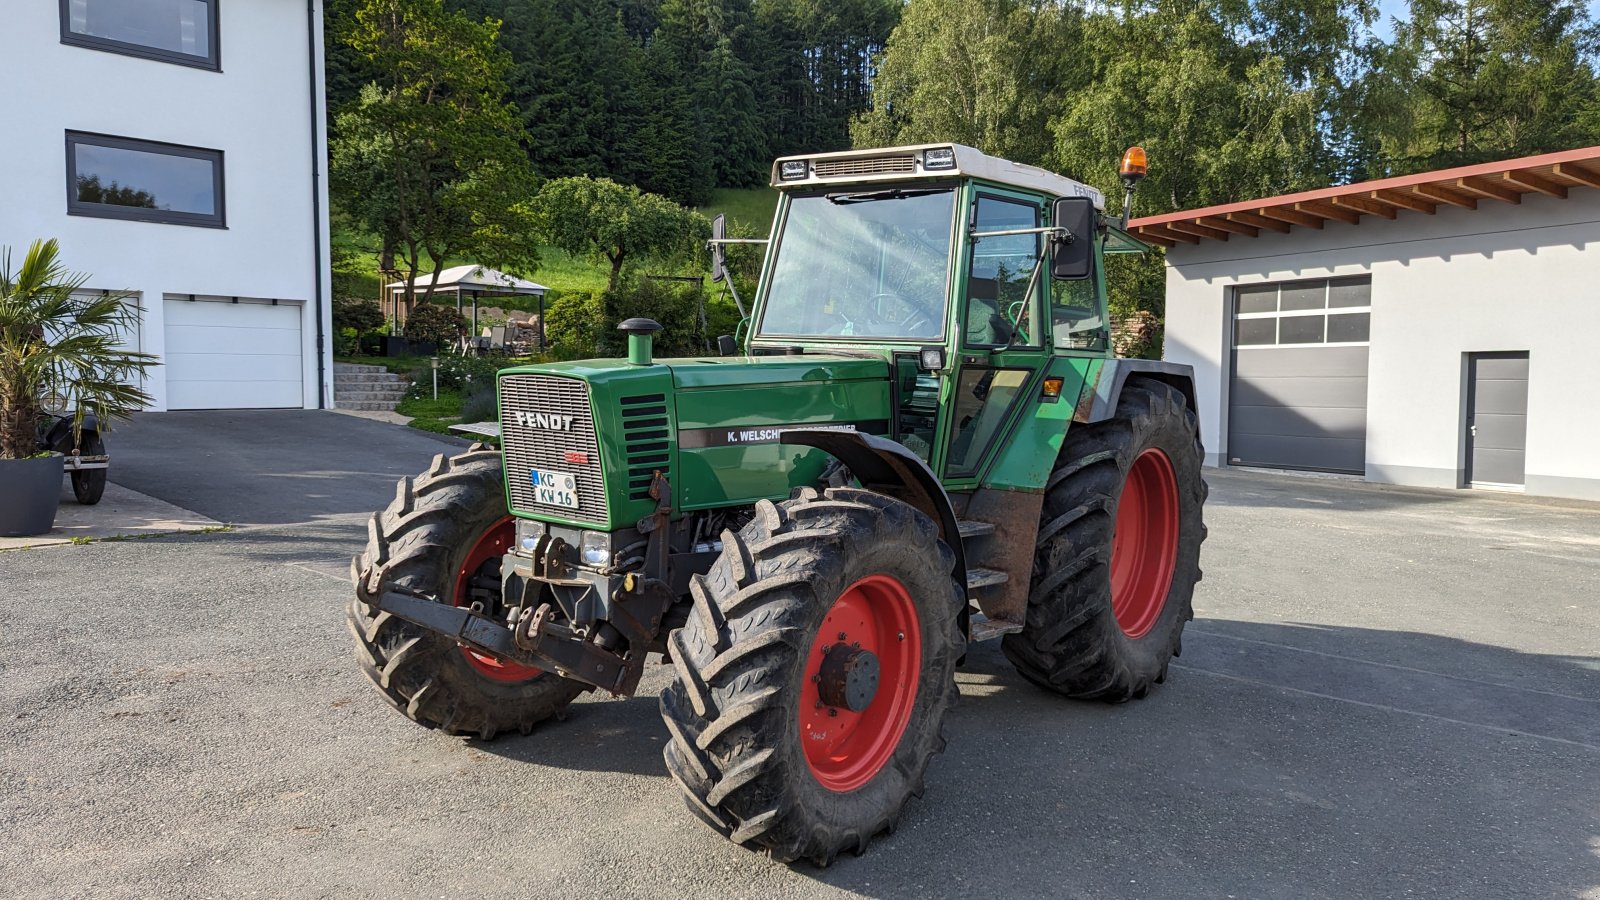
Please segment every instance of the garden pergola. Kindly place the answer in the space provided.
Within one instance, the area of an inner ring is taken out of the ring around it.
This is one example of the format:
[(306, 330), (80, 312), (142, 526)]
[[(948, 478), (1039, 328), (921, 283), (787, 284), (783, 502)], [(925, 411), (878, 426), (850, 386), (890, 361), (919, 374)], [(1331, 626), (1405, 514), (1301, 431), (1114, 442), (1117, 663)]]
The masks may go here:
[[(470, 316), (473, 334), (477, 332), (477, 312), (480, 301), (498, 297), (533, 296), (538, 298), (539, 333), (543, 334), (544, 297), (548, 290), (545, 286), (480, 265), (463, 265), (445, 269), (439, 273), (437, 285), (432, 275), (418, 277), (414, 282), (413, 295), (419, 298), (433, 284), (433, 297), (454, 297), (457, 312), (465, 312), (464, 305), (470, 305)], [(402, 326), (410, 311), (405, 302), (407, 281), (401, 280), (388, 285), (385, 315), (393, 320), (397, 327)]]

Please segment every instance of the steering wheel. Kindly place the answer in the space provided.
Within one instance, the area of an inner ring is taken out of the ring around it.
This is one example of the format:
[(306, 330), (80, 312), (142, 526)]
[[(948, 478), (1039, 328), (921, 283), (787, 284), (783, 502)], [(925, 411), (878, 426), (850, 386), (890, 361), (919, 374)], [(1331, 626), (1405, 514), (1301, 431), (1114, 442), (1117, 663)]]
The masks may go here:
[(1022, 343), (1031, 343), (1031, 337), (1022, 319), (1028, 302), (1025, 298), (1014, 301), (1007, 305), (1004, 315), (1005, 319), (1015, 328), (1016, 336), (1020, 338)]

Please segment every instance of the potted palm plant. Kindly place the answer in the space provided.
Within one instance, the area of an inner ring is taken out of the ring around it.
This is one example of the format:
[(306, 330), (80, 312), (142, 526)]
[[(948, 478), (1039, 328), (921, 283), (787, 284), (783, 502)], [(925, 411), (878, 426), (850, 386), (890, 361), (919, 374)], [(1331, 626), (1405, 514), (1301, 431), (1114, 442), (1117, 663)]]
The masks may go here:
[(88, 276), (68, 272), (61, 264), (56, 240), (33, 242), (18, 269), (13, 270), (10, 249), (0, 252), (0, 499), (0, 535), (27, 535), (47, 533), (53, 526), (62, 488), (63, 458), (44, 449), (40, 441), (47, 397), (72, 404), (75, 446), (86, 414), (94, 413), (104, 430), (110, 421), (125, 417), (149, 404), (151, 398), (135, 384), (140, 373), (157, 362), (153, 356), (124, 349), (122, 337), (137, 328), (137, 310), (123, 303), (128, 294), (81, 292)]

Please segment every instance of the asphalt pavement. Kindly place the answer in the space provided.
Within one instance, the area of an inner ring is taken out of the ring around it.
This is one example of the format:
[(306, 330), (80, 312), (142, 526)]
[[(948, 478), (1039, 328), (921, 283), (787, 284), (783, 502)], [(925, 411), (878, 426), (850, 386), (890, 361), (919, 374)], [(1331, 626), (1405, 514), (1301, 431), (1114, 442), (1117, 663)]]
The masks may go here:
[[(0, 894), (19, 896), (1126, 897), (1600, 897), (1600, 507), (1470, 493), (1416, 491), (1288, 476), (1214, 471), (1197, 611), (1168, 682), (1144, 701), (1115, 706), (1067, 702), (1024, 683), (991, 643), (971, 651), (943, 753), (898, 831), (828, 869), (778, 864), (724, 841), (686, 812), (660, 758), (665, 733), (655, 707), (667, 667), (650, 669), (635, 699), (582, 698), (566, 720), (487, 745), (423, 730), (385, 706), (356, 670), (342, 622), (348, 560), (364, 541), (364, 514), (389, 499), (395, 475), (418, 471), (447, 444), (405, 429), (319, 413), (225, 414), (237, 439), (173, 440), (183, 430), (149, 415), (116, 437), (117, 469), (134, 488), (227, 522), (258, 523), (235, 531), (0, 553)], [(147, 472), (141, 459), (184, 467), (176, 476)]]

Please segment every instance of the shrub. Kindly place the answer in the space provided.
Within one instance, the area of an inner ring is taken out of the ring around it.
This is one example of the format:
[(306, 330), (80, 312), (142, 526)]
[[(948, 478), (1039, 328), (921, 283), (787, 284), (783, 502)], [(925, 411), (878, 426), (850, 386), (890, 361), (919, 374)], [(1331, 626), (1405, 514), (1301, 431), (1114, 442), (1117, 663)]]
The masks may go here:
[(555, 301), (546, 306), (545, 334), (552, 355), (564, 359), (575, 359), (596, 356), (599, 352), (598, 346), (604, 324), (601, 298), (593, 292), (572, 291), (564, 293)]
[(420, 305), (409, 314), (404, 329), (404, 336), (414, 341), (432, 341), (441, 349), (454, 342), (468, 327), (466, 319), (453, 308), (429, 303)]
[(385, 318), (378, 304), (373, 301), (349, 297), (334, 297), (332, 304), (332, 321), (334, 330), (340, 332), (346, 329), (352, 329), (359, 333), (381, 328), (385, 323)]
[[(492, 391), (496, 372), (510, 363), (503, 357), (487, 357), (446, 355), (439, 358), (438, 382), (441, 390), (460, 390), (469, 393), (487, 384)], [(416, 380), (431, 389), (431, 374), (428, 367), (422, 367)]]

